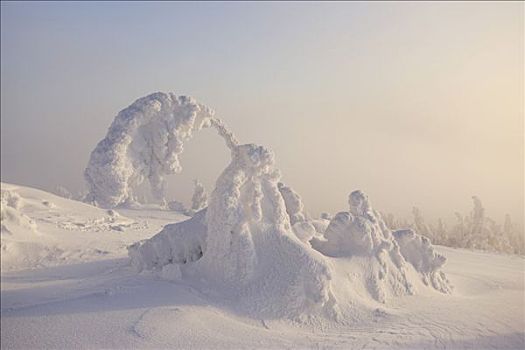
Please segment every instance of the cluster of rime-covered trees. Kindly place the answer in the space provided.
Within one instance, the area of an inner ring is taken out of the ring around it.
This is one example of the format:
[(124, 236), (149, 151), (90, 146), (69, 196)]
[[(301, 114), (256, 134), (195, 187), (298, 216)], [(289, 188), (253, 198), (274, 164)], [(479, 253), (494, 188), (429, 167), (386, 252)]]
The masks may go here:
[(412, 228), (418, 233), (427, 237), (435, 244), (459, 248), (467, 248), (516, 254), (525, 254), (525, 247), (524, 236), (522, 230), (511, 222), (510, 215), (506, 215), (503, 225), (486, 216), (485, 210), (479, 198), (475, 196), (473, 198), (473, 209), (467, 216), (457, 212), (455, 214), (455, 222), (449, 225), (441, 218), (434, 224), (426, 222), (421, 212), (418, 208), (414, 207), (412, 211), (413, 216), (412, 221), (402, 220), (398, 220), (391, 214), (383, 214), (386, 223), (391, 229)]

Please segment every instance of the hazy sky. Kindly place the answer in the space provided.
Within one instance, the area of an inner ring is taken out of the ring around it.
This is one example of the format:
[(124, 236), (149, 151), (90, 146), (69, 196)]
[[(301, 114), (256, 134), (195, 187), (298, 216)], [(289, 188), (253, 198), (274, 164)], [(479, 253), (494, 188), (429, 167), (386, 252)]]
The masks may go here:
[[(284, 181), (301, 194), (307, 208), (313, 213), (347, 210), (347, 193), (358, 188), (367, 192), (376, 208), (407, 217), (412, 206), (419, 206), (427, 217), (450, 216), (455, 211), (469, 211), (474, 193), (482, 199), (489, 215), (499, 220), (509, 212), (517, 222), (524, 219), (524, 3), (506, 3), (353, 3), (119, 3), (1, 3), (1, 181), (52, 189), (59, 183), (73, 191), (83, 187), (83, 171), (92, 149), (104, 135), (115, 115), (139, 97), (159, 90), (191, 95), (213, 108), (243, 142), (259, 143), (274, 150)], [(207, 130), (188, 143), (182, 159), (184, 171), (170, 180), (172, 197), (187, 201), (191, 193), (191, 180), (198, 176), (211, 191), (214, 181), (230, 159), (219, 137)]]

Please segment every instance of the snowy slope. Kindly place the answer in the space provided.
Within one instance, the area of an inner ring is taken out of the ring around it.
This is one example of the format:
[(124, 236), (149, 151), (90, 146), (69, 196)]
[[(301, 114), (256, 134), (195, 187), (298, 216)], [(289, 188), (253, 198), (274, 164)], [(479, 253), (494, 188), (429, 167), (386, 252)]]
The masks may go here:
[[(348, 299), (353, 302), (361, 295), (360, 304), (368, 303), (368, 312), (357, 312), (342, 319), (311, 319), (256, 318), (238, 305), (238, 300), (216, 297), (211, 293), (204, 294), (185, 284), (169, 281), (147, 271), (138, 274), (129, 263), (126, 246), (159, 233), (163, 225), (186, 219), (181, 214), (153, 209), (108, 211), (26, 187), (2, 184), (2, 191), (9, 191), (3, 209), (9, 207), (9, 214), (2, 213), (1, 336), (1, 349), (56, 348), (299, 348), (525, 348), (524, 281), (525, 262), (523, 257), (500, 255), (437, 247), (438, 251), (449, 259), (443, 269), (454, 288), (451, 295), (427, 289), (415, 295), (390, 298), (383, 304), (368, 298), (365, 290), (349, 287), (359, 270), (359, 259), (344, 256), (330, 259), (333, 292), (340, 298), (350, 292)], [(27, 245), (33, 246), (35, 250), (25, 251)]]
[[(125, 254), (127, 245), (157, 232), (168, 222), (172, 220), (176, 221), (185, 217), (176, 213), (157, 210), (143, 211), (135, 214), (133, 210), (105, 210), (80, 202), (68, 199), (36, 189), (4, 183), (1, 183), (2, 199), (2, 232), (1, 237), (2, 271), (25, 268), (32, 268), (115, 257)], [(131, 217), (128, 212), (135, 216)]]

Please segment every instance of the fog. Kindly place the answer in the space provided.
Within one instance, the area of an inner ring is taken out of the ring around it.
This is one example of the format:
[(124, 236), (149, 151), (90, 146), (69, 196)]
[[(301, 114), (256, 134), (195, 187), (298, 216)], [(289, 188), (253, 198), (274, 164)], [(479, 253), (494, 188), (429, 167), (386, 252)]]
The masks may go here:
[[(310, 213), (336, 212), (347, 208), (347, 195), (356, 188), (366, 191), (377, 209), (407, 218), (415, 205), (429, 218), (452, 216), (454, 211), (468, 212), (473, 194), (481, 198), (488, 215), (501, 222), (506, 212), (523, 225), (524, 202), (524, 3), (94, 3), (1, 3), (1, 180), (51, 190), (59, 183), (75, 193), (84, 187), (83, 172), (93, 147), (103, 138), (115, 115), (138, 98), (156, 91), (170, 91), (191, 96), (215, 109), (243, 143), (260, 143), (274, 150), (284, 181), (299, 193)], [(193, 178), (199, 178), (209, 190), (230, 157), (220, 137), (205, 129), (187, 144), (181, 162), (185, 171), (170, 178), (170, 196), (188, 202), (191, 196)]]

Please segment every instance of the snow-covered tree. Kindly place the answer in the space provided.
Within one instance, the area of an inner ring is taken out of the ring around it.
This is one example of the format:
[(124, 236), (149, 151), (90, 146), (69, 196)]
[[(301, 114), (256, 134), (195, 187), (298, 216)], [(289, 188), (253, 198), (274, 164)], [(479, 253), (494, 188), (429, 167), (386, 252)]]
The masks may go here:
[(470, 236), (477, 237), (482, 236), (484, 232), (485, 216), (485, 210), (480, 200), (476, 195), (471, 198), (473, 199), (474, 207), (471, 213), (470, 220), (471, 226), (469, 232)]
[(435, 224), (431, 223), (427, 224), (421, 212), (418, 208), (413, 208), (412, 212), (413, 216), (411, 223), (395, 218), (393, 214), (382, 214), (385, 224), (392, 229), (405, 229), (409, 227), (413, 228), (417, 233), (429, 238), (435, 244), (461, 248), (479, 249), (489, 251), (519, 254), (525, 254), (523, 230), (515, 227), (509, 215), (506, 216), (503, 224), (501, 225), (486, 215), (486, 211), (479, 197), (473, 195), (473, 210), (467, 215), (463, 215), (457, 211), (455, 214), (455, 223), (450, 226), (440, 217)]
[(432, 230), (434, 234), (433, 235), (434, 242), (435, 244), (446, 245), (448, 241), (448, 233), (447, 231), (448, 229), (445, 223), (442, 218), (439, 218), (437, 222), (437, 223), (436, 227)]
[(73, 198), (73, 196), (69, 190), (68, 190), (64, 187), (60, 185), (56, 185), (54, 191), (55, 194), (64, 198), (71, 199)]
[(421, 212), (418, 207), (414, 207), (412, 208), (413, 220), (413, 227), (417, 233), (431, 239), (433, 238), (433, 235), (429, 227), (425, 222), (425, 221)]
[(167, 204), (168, 209), (174, 211), (181, 213), (186, 213), (187, 210), (183, 203), (179, 201), (173, 200), (174, 201), (169, 201)]
[(193, 192), (191, 209), (194, 213), (206, 207), (207, 205), (208, 197), (204, 186), (201, 182), (196, 179), (194, 181), (194, 192)]
[(137, 187), (147, 179), (153, 196), (161, 203), (166, 197), (166, 176), (182, 171), (178, 156), (183, 152), (184, 142), (191, 138), (194, 132), (206, 127), (213, 127), (230, 148), (237, 143), (233, 135), (218, 118), (214, 117), (214, 111), (189, 97), (158, 92), (139, 99), (118, 114), (109, 129), (105, 138), (99, 142), (91, 154), (85, 173), (85, 178), (89, 188), (89, 194), (86, 200), (104, 207), (113, 207), (132, 201)]

